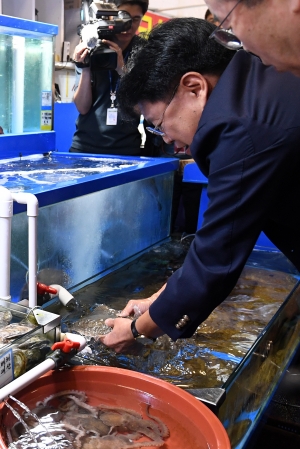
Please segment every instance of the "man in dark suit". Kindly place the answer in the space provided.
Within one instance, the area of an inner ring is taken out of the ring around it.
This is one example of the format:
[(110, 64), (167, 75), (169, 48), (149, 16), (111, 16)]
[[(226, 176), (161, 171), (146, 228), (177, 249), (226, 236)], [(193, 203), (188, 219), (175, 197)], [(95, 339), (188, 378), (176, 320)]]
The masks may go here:
[(119, 100), (125, 113), (142, 113), (153, 126), (152, 132), (162, 135), (166, 143), (174, 142), (178, 146), (190, 145), (193, 158), (208, 179), (209, 202), (202, 227), (197, 233), (182, 267), (172, 275), (161, 291), (144, 301), (130, 301), (121, 314), (130, 315), (137, 304), (143, 313), (133, 324), (125, 319), (108, 320), (107, 324), (113, 328), (112, 332), (100, 338), (104, 343), (118, 351), (124, 351), (138, 334), (155, 337), (166, 333), (173, 339), (190, 337), (199, 325), (228, 295), (235, 285), (261, 231), (300, 269), (300, 218), (296, 211), (300, 196), (299, 172), (300, 168), (300, 79), (288, 73), (279, 73), (271, 67), (265, 67), (257, 57), (242, 50), (235, 53), (209, 38), (215, 26), (201, 19), (172, 19), (152, 32), (142, 51), (137, 53), (120, 85)]
[(278, 71), (288, 71), (300, 77), (300, 0), (204, 0), (212, 13), (221, 21), (220, 26), (221, 27), (215, 35), (216, 39), (219, 38), (219, 43), (234, 42), (234, 48), (237, 48), (237, 41), (235, 37), (236, 35), (243, 45), (244, 49), (258, 55), (265, 64), (275, 66)]

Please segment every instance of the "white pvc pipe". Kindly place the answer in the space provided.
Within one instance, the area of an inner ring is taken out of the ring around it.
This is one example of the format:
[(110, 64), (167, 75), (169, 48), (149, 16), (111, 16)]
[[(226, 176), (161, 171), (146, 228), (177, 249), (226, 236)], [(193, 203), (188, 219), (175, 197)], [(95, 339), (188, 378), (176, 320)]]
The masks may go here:
[(42, 362), (38, 365), (22, 375), (0, 389), (0, 400), (1, 402), (6, 399), (8, 399), (9, 395), (13, 395), (19, 391), (24, 388), (35, 380), (55, 367), (55, 362), (49, 358)]
[[(55, 368), (55, 363), (50, 357), (45, 360), (38, 365), (14, 380), (2, 388), (0, 390), (0, 402), (1, 402), (9, 397), (9, 395), (13, 395), (27, 386), (36, 380), (41, 376), (51, 370)], [(86, 345), (86, 341), (84, 337), (76, 334), (67, 333), (61, 335), (66, 337), (74, 342), (79, 342), (80, 344), (78, 351), (81, 351)]]
[(33, 308), (37, 306), (37, 220), (36, 216), (34, 217), (29, 216), (28, 219), (28, 269), (29, 273), (28, 278), (29, 308)]
[(50, 294), (51, 298), (58, 296), (59, 299), (61, 303), (65, 306), (69, 303), (69, 301), (73, 299), (74, 297), (63, 287), (59, 285), (55, 284), (51, 284), (50, 287), (52, 287), (56, 289), (57, 290), (57, 294)]
[(11, 301), (10, 288), (10, 265), (11, 243), (11, 224), (13, 212), (13, 199), (11, 194), (9, 190), (1, 186), (0, 187), (0, 243), (1, 241), (0, 250), (0, 299)]
[(37, 227), (38, 205), (38, 201), (35, 195), (28, 193), (12, 193), (13, 200), (21, 204), (27, 204), (28, 228), (28, 278), (29, 304), (29, 308), (33, 308), (37, 306)]

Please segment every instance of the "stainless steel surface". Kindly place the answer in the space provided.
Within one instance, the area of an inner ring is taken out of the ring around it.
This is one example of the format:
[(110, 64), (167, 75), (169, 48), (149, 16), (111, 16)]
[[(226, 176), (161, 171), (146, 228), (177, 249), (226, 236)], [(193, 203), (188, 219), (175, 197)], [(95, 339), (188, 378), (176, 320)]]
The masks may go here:
[(281, 378), (299, 347), (300, 323), (300, 310), (299, 306), (300, 286), (299, 281), (293, 290), (269, 323), (246, 356), (224, 385), (226, 392), (226, 401), (220, 406), (219, 417), (227, 429), (233, 448), (242, 448), (247, 441), (260, 419)]
[(223, 388), (202, 388), (197, 389), (187, 389), (187, 391), (210, 408), (214, 413), (218, 415), (218, 411), (223, 402), (225, 401), (226, 397), (226, 390)]

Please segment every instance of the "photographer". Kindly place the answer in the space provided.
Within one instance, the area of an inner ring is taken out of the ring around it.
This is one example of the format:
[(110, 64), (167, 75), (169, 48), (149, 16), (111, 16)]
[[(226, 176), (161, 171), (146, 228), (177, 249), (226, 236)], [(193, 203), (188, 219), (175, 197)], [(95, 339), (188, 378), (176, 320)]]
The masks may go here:
[[(88, 67), (80, 69), (76, 66), (76, 89), (73, 100), (79, 113), (76, 123), (76, 129), (69, 152), (140, 156), (141, 154), (141, 135), (138, 129), (139, 120), (123, 121), (118, 113), (116, 101), (116, 93), (120, 77), (122, 73), (124, 64), (127, 60), (132, 50), (142, 39), (136, 34), (142, 18), (148, 8), (148, 0), (114, 0), (118, 10), (127, 11), (132, 19), (132, 24), (129, 30), (113, 36), (112, 41), (103, 39), (103, 43), (116, 52), (118, 56), (116, 70), (92, 70)], [(85, 42), (81, 42), (75, 49), (73, 58), (76, 63), (84, 62), (88, 52)]]

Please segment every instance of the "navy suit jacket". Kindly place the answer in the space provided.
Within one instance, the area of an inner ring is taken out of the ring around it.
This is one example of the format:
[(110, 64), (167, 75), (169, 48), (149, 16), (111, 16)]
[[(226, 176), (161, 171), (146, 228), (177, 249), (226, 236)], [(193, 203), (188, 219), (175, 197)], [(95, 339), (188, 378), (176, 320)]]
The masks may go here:
[[(170, 277), (165, 290), (149, 308), (151, 319), (174, 340), (191, 336), (199, 325), (228, 295), (235, 285), (261, 231), (300, 269), (300, 83), (300, 79), (288, 73), (278, 73), (271, 67), (264, 66), (258, 58), (241, 50), (234, 57), (220, 78), (209, 98), (202, 114), (191, 148), (194, 159), (208, 180), (209, 203), (201, 229), (197, 233), (182, 267)], [(176, 324), (185, 316), (181, 327), (177, 329)]]

